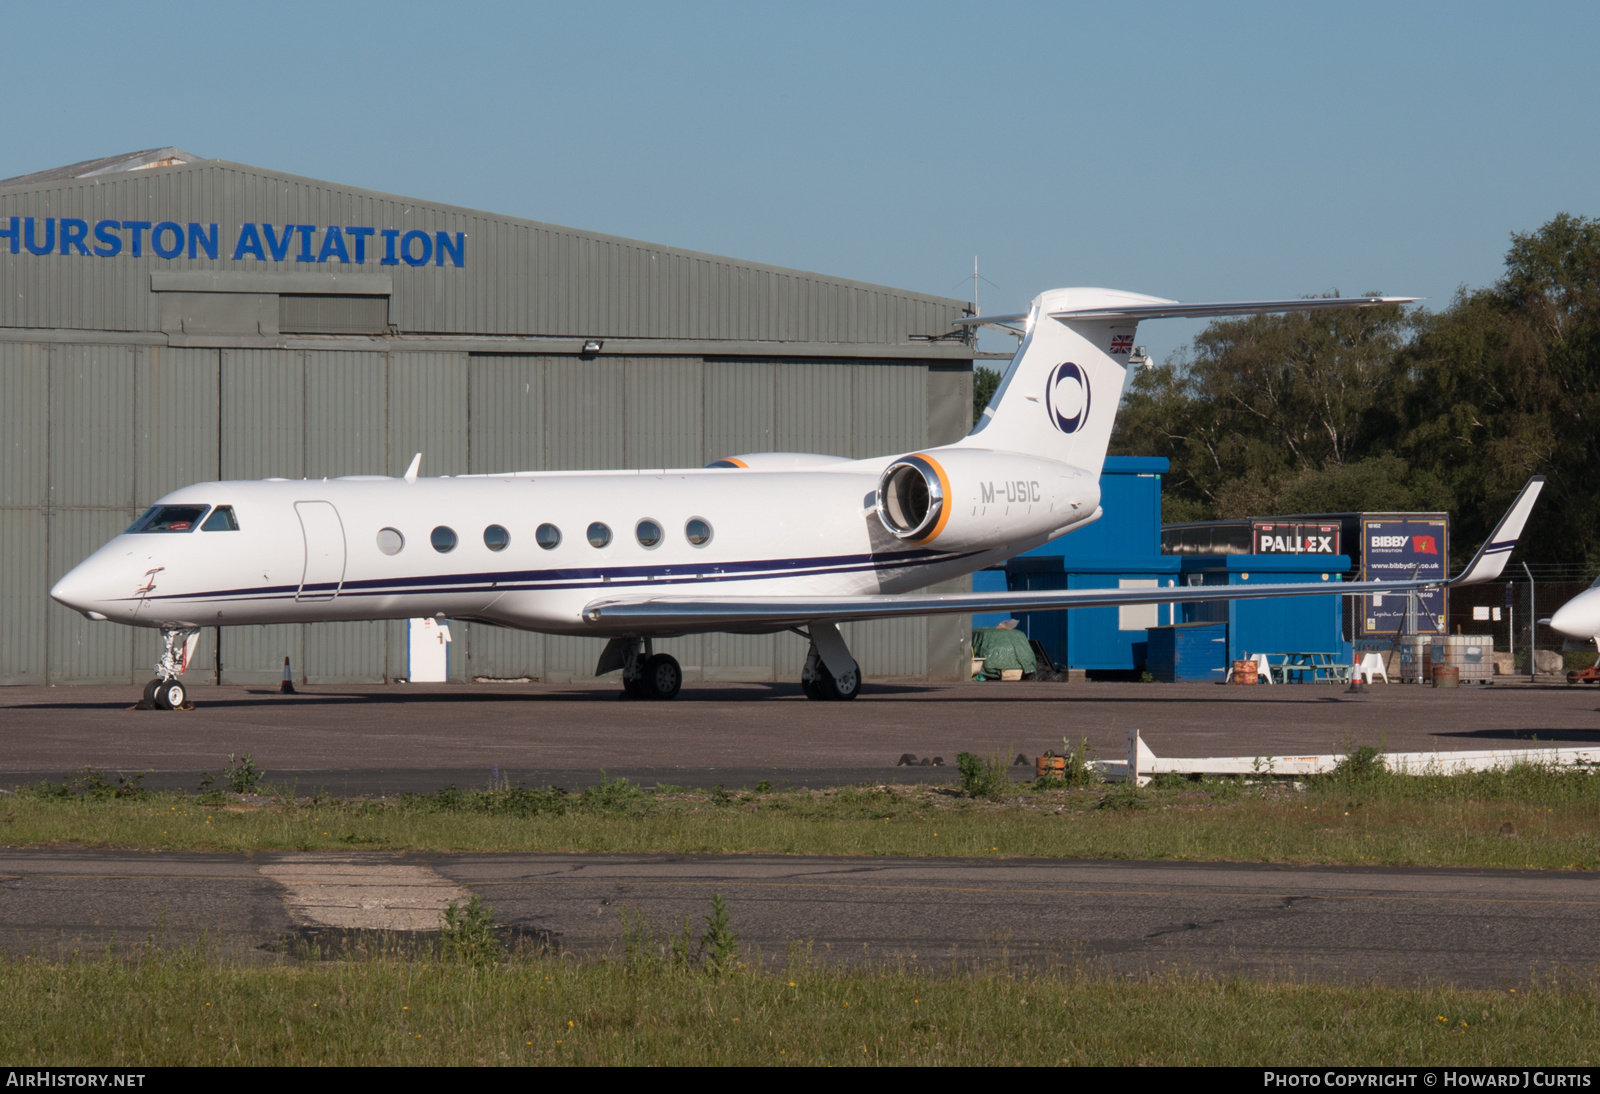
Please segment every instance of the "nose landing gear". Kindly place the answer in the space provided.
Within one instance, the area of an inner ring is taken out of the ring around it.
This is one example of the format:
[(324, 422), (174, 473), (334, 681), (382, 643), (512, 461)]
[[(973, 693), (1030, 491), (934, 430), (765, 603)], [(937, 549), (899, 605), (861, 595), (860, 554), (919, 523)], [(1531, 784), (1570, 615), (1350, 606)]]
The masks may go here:
[(186, 686), (177, 678), (184, 672), (198, 642), (200, 632), (198, 628), (182, 627), (162, 627), (163, 651), (155, 666), (156, 678), (144, 685), (138, 709), (184, 710), (193, 708), (188, 698)]

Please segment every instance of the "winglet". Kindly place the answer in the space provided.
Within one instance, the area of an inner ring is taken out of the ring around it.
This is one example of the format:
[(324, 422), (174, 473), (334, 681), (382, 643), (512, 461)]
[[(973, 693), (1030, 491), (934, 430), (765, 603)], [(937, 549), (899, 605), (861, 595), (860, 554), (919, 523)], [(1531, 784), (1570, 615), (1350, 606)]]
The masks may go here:
[(403, 477), (406, 482), (410, 483), (414, 483), (417, 479), (420, 467), (421, 453), (415, 454)]
[(1447, 582), (1451, 587), (1491, 581), (1499, 577), (1523, 530), (1534, 504), (1546, 481), (1544, 476), (1533, 476), (1527, 483), (1463, 573)]

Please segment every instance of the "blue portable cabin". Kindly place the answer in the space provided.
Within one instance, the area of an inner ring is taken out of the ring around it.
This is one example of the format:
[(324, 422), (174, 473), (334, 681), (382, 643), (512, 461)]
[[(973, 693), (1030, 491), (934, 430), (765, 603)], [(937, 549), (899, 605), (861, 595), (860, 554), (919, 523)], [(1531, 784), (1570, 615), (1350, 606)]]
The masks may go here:
[(1168, 683), (1181, 682), (1225, 682), (1228, 664), (1226, 645), (1228, 629), (1226, 623), (1195, 622), (1149, 628), (1148, 645), (1148, 670), (1156, 681)]
[[(1180, 622), (1227, 623), (1229, 661), (1260, 653), (1316, 652), (1332, 654), (1349, 664), (1353, 647), (1344, 637), (1343, 598), (1334, 594), (1256, 600), (1210, 601), (1179, 606)], [(1184, 585), (1230, 585), (1300, 583), (1324, 587), (1318, 592), (1333, 593), (1351, 564), (1346, 555), (1232, 554), (1184, 557), (1180, 560)]]
[[(1163, 553), (1160, 514), (1161, 476), (1170, 468), (1166, 458), (1108, 457), (1101, 478), (1103, 516), (1098, 522), (1010, 560), (1004, 568), (979, 572), (973, 578), (974, 591), (1077, 589), (1203, 584), (1241, 584), (1271, 582), (1330, 584), (1339, 581), (1352, 567), (1348, 555), (1250, 555), (1249, 521), (1238, 522), (1243, 532), (1219, 554)], [(1175, 614), (1169, 605), (1019, 613), (1020, 628), (1059, 664), (1084, 671), (1129, 671), (1150, 664), (1148, 628), (1195, 623), (1227, 624), (1227, 660), (1241, 659), (1247, 653), (1326, 652), (1348, 660), (1352, 647), (1345, 639), (1341, 596), (1309, 596), (1259, 601), (1220, 601), (1178, 606)], [(1005, 612), (974, 616), (973, 626), (992, 626), (1009, 617)]]

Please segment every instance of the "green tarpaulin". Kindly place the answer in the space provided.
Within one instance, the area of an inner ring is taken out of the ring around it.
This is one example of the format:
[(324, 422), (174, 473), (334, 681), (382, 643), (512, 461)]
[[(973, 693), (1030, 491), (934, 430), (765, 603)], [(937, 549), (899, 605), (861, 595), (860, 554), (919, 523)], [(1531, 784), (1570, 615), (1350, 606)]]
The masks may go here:
[(977, 628), (972, 633), (972, 656), (985, 658), (982, 676), (986, 679), (997, 680), (1001, 678), (1001, 671), (1007, 669), (1021, 669), (1025, 675), (1034, 673), (1037, 668), (1037, 660), (1026, 636), (1018, 630), (995, 628)]

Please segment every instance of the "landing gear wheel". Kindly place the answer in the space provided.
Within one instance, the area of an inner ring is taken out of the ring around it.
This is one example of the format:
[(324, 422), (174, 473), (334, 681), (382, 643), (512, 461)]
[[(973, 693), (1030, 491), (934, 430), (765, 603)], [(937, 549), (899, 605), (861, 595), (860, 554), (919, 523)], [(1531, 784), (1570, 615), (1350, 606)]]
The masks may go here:
[(841, 679), (835, 676), (830, 672), (824, 671), (819, 678), (817, 685), (824, 699), (835, 701), (853, 700), (860, 692), (860, 674), (858, 669), (852, 671)]
[(630, 678), (624, 676), (623, 685), (623, 697), (630, 699), (646, 699), (651, 697), (646, 687), (642, 670), (640, 675)]
[(152, 679), (143, 688), (141, 694), (141, 703), (154, 707), (158, 705), (157, 695), (162, 683), (161, 679)]
[(808, 699), (816, 701), (822, 701), (828, 697), (824, 694), (818, 681), (813, 679), (807, 679), (803, 677), (801, 681), (801, 685), (803, 692)]
[(181, 710), (187, 701), (187, 694), (186, 687), (179, 681), (175, 679), (158, 682), (155, 700), (158, 707), (165, 710)]
[(678, 662), (668, 654), (657, 654), (648, 658), (645, 662), (640, 679), (643, 694), (649, 698), (657, 700), (670, 700), (679, 693), (682, 683), (682, 671)]

